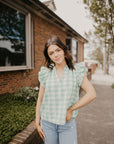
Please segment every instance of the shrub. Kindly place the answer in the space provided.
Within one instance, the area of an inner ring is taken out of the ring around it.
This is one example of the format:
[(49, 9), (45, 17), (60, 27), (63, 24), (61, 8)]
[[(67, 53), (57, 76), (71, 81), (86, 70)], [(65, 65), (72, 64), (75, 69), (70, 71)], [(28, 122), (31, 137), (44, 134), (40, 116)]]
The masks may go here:
[(36, 101), (38, 96), (38, 91), (39, 91), (38, 87), (33, 88), (31, 87), (20, 87), (17, 92), (14, 93), (15, 99), (17, 99), (21, 100), (25, 102), (29, 102)]
[(111, 87), (114, 89), (114, 84), (113, 82)]
[[(28, 88), (21, 87), (18, 92), (11, 94), (7, 94), (0, 97), (0, 144), (7, 144), (14, 136), (25, 128), (31, 121), (35, 119), (35, 114), (36, 102), (38, 94), (38, 90), (32, 89), (34, 88), (26, 87)], [(27, 97), (28, 96), (31, 98), (27, 99)]]

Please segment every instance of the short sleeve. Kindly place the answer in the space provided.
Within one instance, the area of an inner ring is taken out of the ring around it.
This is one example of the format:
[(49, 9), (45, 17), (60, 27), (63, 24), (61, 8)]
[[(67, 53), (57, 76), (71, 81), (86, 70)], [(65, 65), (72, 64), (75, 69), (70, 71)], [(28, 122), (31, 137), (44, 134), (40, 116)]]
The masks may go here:
[(78, 84), (78, 86), (81, 86), (83, 80), (84, 74), (87, 75), (87, 71), (88, 71), (86, 67), (85, 68), (85, 63), (83, 62), (79, 62), (81, 63), (76, 64), (76, 80)]
[(45, 88), (46, 84), (46, 81), (48, 77), (49, 73), (49, 69), (45, 67), (41, 67), (41, 69), (38, 74), (38, 80), (39, 80), (41, 85)]

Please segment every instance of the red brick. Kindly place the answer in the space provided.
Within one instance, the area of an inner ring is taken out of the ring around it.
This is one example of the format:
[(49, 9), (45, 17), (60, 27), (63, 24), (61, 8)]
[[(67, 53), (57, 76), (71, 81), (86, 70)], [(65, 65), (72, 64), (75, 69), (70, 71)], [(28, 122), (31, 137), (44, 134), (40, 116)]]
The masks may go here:
[[(0, 94), (10, 92), (10, 93), (14, 92), (13, 87), (18, 88), (21, 86), (37, 86), (38, 84), (38, 71), (40, 70), (41, 64), (42, 66), (44, 62), (43, 49), (44, 51), (44, 46), (46, 41), (49, 37), (50, 35), (55, 34), (59, 36), (61, 40), (65, 43), (66, 35), (66, 33), (61, 30), (57, 27), (43, 19), (35, 15), (31, 15), (33, 16), (34, 24), (34, 59), (35, 65), (34, 69), (30, 70), (20, 71), (18, 71), (2, 72), (0, 76), (0, 82), (5, 84), (0, 84)], [(82, 61), (83, 61), (83, 54), (82, 56), (83, 50), (83, 43), (81, 42), (79, 42), (79, 50), (78, 48), (79, 56), (79, 62)]]

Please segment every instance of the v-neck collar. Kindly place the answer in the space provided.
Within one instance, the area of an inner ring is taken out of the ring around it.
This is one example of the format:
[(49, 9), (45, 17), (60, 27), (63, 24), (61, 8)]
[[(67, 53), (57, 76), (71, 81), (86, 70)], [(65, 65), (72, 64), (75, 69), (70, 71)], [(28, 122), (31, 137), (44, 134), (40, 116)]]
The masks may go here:
[(64, 72), (65, 74), (68, 70), (69, 69), (67, 65), (65, 65), (62, 75), (61, 80), (59, 78), (57, 74), (56, 67), (54, 65), (54, 71), (58, 82), (61, 83), (62, 82), (64, 77)]

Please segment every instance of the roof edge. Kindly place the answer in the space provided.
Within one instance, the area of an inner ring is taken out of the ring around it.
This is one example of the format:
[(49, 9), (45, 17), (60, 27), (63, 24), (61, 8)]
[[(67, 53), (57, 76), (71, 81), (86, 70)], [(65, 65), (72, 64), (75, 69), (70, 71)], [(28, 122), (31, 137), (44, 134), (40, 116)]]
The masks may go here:
[(65, 30), (67, 34), (69, 34), (74, 37), (78, 40), (84, 42), (82, 43), (87, 43), (88, 41), (82, 36), (77, 32), (69, 25), (62, 19), (51, 10), (44, 4), (38, 0), (13, 0), (13, 2), (15, 2), (21, 5), (22, 7), (24, 3), (24, 7), (27, 7), (28, 10), (34, 13), (35, 12), (36, 9), (37, 13), (34, 14), (36, 14), (41, 17), (44, 18), (46, 18), (46, 20), (50, 20), (48, 21), (56, 25), (57, 26), (58, 24), (59, 28), (61, 28), (64, 32)]

